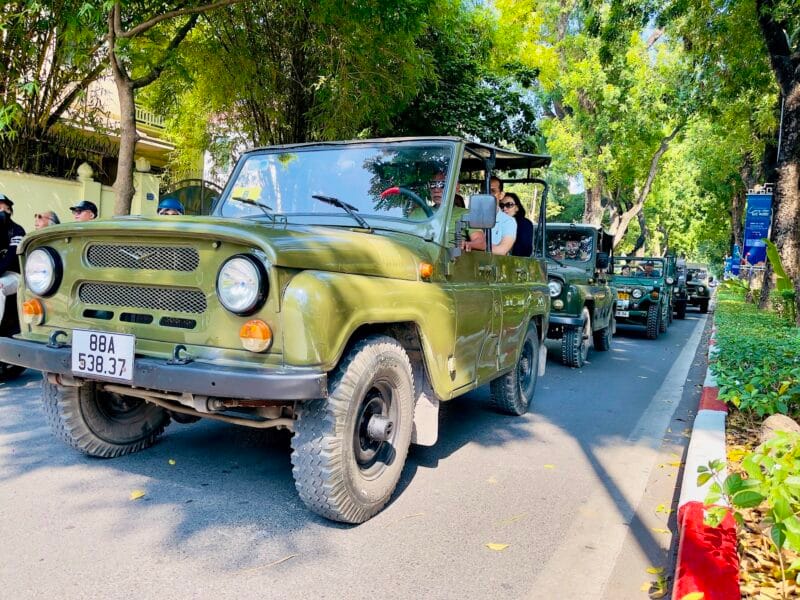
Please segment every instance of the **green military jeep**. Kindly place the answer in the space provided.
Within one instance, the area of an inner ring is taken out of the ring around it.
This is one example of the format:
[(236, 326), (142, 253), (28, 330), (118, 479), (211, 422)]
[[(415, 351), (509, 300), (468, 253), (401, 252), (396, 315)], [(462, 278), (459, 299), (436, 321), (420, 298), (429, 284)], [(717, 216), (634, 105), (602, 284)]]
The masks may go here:
[[(497, 218), (496, 200), (488, 194), (471, 196), (468, 209), (456, 207), (458, 181), (478, 181), (488, 192), (490, 175), (508, 170), (525, 173), (549, 163), (549, 157), (518, 153), (454, 138), (419, 138), (293, 145), (249, 151), (240, 158), (211, 217), (128, 217), (55, 226), (27, 235), (20, 248), (24, 276), (18, 293), (23, 333), (0, 343), (0, 360), (44, 371), (42, 400), (46, 417), (55, 435), (74, 448), (92, 456), (116, 457), (152, 446), (171, 419), (181, 423), (207, 418), (258, 428), (291, 429), (293, 473), (299, 495), (311, 510), (330, 519), (353, 523), (364, 522), (383, 508), (399, 480), (410, 443), (432, 445), (438, 437), (438, 404), (490, 382), (493, 402), (503, 411), (520, 416), (527, 412), (545, 364), (544, 335), (548, 328), (549, 304), (543, 241), (530, 258), (497, 256), (485, 251), (461, 252), (466, 230), (484, 229), (487, 235)], [(544, 226), (544, 201), (538, 226)]]
[(710, 284), (714, 277), (709, 275), (707, 266), (702, 264), (691, 263), (687, 265), (687, 280), (688, 304), (699, 307), (700, 313), (707, 313), (711, 295), (711, 291)]
[(674, 276), (669, 273), (671, 263), (667, 258), (624, 256), (614, 259), (613, 283), (617, 291), (616, 318), (619, 323), (645, 325), (648, 339), (656, 339), (660, 333), (665, 333), (672, 317), (672, 287), (675, 283)]
[(578, 368), (583, 366), (587, 358), (589, 345), (593, 342), (594, 350), (605, 351), (610, 349), (615, 327), (614, 311), (616, 295), (606, 274), (613, 248), (613, 237), (601, 229), (591, 225), (555, 223), (546, 225), (549, 290), (551, 299), (550, 325), (547, 334), (548, 339), (561, 339), (563, 364)]
[(686, 309), (688, 302), (687, 269), (685, 258), (676, 258), (675, 271), (674, 277), (675, 281), (673, 288), (672, 301), (674, 313), (678, 319), (685, 319), (686, 315)]

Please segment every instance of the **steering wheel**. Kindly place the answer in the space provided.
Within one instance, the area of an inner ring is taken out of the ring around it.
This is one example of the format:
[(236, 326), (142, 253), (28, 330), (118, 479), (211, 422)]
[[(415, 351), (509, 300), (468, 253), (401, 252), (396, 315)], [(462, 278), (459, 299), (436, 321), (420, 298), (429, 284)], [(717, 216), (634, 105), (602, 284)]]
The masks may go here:
[(425, 212), (426, 217), (430, 217), (433, 215), (433, 211), (426, 201), (416, 193), (404, 187), (395, 186), (386, 189), (381, 192), (380, 196), (382, 199), (392, 195), (401, 195), (409, 198)]

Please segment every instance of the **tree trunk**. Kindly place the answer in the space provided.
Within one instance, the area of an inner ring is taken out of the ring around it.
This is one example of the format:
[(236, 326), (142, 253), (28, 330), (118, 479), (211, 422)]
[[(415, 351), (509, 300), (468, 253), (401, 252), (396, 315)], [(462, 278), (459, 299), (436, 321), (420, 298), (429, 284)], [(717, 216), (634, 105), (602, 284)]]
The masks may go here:
[(584, 208), (583, 223), (591, 224), (597, 226), (601, 225), (604, 211), (602, 204), (602, 193), (603, 183), (601, 175), (597, 174), (593, 186), (585, 190), (585, 203)]
[(115, 81), (118, 93), (120, 108), (120, 144), (116, 179), (113, 186), (115, 193), (114, 216), (130, 214), (131, 203), (135, 192), (133, 184), (133, 174), (136, 144), (139, 140), (135, 119), (135, 104), (133, 88), (131, 82), (126, 78), (115, 73)]

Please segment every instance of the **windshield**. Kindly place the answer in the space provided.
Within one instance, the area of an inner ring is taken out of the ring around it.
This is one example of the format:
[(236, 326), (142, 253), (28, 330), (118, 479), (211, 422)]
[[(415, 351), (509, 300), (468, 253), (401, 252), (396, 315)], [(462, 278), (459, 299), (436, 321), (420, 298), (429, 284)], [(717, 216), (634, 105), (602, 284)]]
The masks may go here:
[(648, 278), (662, 277), (664, 266), (663, 261), (659, 259), (626, 257), (627, 258), (615, 259), (615, 274), (625, 277)]
[(690, 268), (688, 271), (688, 279), (691, 281), (701, 281), (706, 279), (707, 275), (706, 271), (701, 269)]
[(591, 258), (593, 250), (593, 234), (584, 230), (559, 230), (547, 229), (547, 248), (548, 256), (559, 261), (566, 260), (582, 262), (588, 262)]
[(453, 159), (454, 147), (449, 144), (424, 142), (408, 143), (380, 143), (277, 149), (245, 155), (226, 191), (220, 210), (221, 216), (243, 218), (274, 218), (280, 215), (333, 216), (353, 222), (352, 211), (367, 222), (374, 217), (420, 222), (432, 218), (448, 194), (447, 184)]

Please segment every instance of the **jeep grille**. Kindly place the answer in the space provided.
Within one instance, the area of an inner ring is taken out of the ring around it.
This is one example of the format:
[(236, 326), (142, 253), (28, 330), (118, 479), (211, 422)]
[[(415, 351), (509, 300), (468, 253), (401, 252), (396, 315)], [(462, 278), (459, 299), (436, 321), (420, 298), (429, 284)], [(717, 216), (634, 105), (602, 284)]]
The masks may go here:
[(92, 267), (113, 268), (120, 268), (140, 270), (165, 270), (191, 272), (197, 268), (199, 263), (199, 255), (195, 248), (188, 247), (98, 244), (91, 244), (87, 251), (87, 260)]
[(139, 286), (101, 283), (84, 283), (79, 286), (78, 294), (81, 301), (87, 304), (133, 307), (146, 309), (199, 314), (204, 312), (207, 307), (206, 295), (199, 289), (170, 288), (151, 286)]

